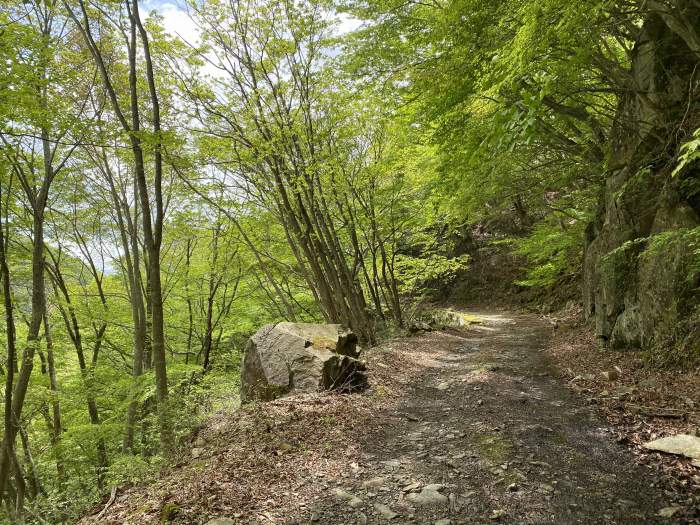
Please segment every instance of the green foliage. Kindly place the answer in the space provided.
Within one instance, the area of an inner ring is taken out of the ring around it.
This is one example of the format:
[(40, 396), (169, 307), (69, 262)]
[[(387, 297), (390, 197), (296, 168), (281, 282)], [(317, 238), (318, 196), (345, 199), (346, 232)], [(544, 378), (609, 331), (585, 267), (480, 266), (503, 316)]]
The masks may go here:
[(463, 255), (452, 258), (439, 254), (430, 254), (419, 257), (413, 257), (408, 255), (398, 254), (396, 258), (396, 267), (402, 293), (415, 298), (435, 288), (436, 285), (448, 287), (460, 273), (468, 268), (469, 256)]
[(700, 311), (697, 304), (697, 297), (700, 290), (700, 227), (665, 231), (648, 238), (646, 248), (640, 255), (640, 265), (644, 268), (643, 279), (654, 282), (654, 287), (658, 295), (655, 299), (654, 308), (649, 314), (653, 316), (655, 324), (653, 339), (649, 341), (648, 354), (650, 360), (657, 366), (685, 366), (696, 363), (700, 357), (700, 346), (697, 341), (700, 330)]
[[(348, 309), (384, 334), (401, 325), (403, 305), (446, 290), (475, 263), (466, 253), (479, 253), (479, 246), (503, 243), (527, 261), (528, 273), (518, 285), (549, 289), (576, 276), (580, 268), (585, 226), (593, 215), (612, 156), (613, 117), (629, 87), (632, 44), (645, 14), (643, 5), (609, 0), (428, 1), (362, 0), (276, 2), (272, 0), (192, 0), (189, 5), (201, 39), (191, 46), (167, 32), (161, 15), (142, 16), (150, 44), (155, 87), (146, 78), (145, 54), (138, 44), (133, 72), (125, 44), (135, 19), (122, 1), (0, 2), (0, 206), (19, 347), (32, 344), (37, 359), (20, 419), (46, 493), (33, 498), (53, 521), (76, 515), (114, 484), (150, 480), (170, 460), (159, 447), (159, 412), (178, 438), (185, 439), (215, 411), (236, 409), (239, 371), (245, 341), (263, 324), (284, 320), (323, 322)], [(696, 295), (700, 273), (700, 229), (667, 232), (623, 245), (602, 259), (617, 280), (641, 257), (669, 261), (659, 256), (683, 248), (679, 297)], [(163, 286), (167, 403), (154, 377), (151, 341), (154, 302), (141, 197), (150, 205), (162, 198), (165, 212), (159, 263)], [(26, 342), (30, 320), (40, 306), (33, 302), (32, 251), (40, 219), (45, 238), (46, 321), (38, 341)], [(699, 129), (681, 146), (674, 174), (688, 195), (698, 195)], [(613, 198), (622, 211), (654, 184), (654, 165), (643, 165)], [(162, 195), (144, 195), (135, 186), (134, 144), (141, 146), (147, 187), (156, 186), (157, 152), (163, 151)], [(333, 35), (332, 9), (358, 17), (364, 24), (352, 35)], [(32, 214), (42, 182), (51, 179), (45, 211)], [(155, 108), (150, 89), (156, 90), (163, 129), (154, 131)], [(178, 507), (163, 506), (164, 522), (176, 516)], [(8, 346), (6, 330), (0, 330), (0, 342)], [(125, 127), (113, 102), (124, 110)], [(90, 32), (77, 29), (88, 20)]]
[(647, 260), (665, 260), (671, 255), (680, 254), (679, 267), (681, 282), (685, 292), (679, 291), (679, 296), (685, 296), (696, 293), (697, 289), (700, 284), (700, 227), (690, 229), (684, 228), (662, 232), (649, 237), (647, 245), (641, 257)]
[[(494, 234), (514, 236), (514, 249), (526, 256), (532, 269), (520, 284), (528, 286), (551, 286), (560, 278), (574, 274), (580, 262), (585, 222), (593, 214), (604, 169), (605, 131), (611, 124), (609, 107), (615, 105), (614, 80), (606, 68), (625, 68), (629, 63), (624, 40), (609, 23), (616, 7), (609, 1), (479, 2), (472, 0), (430, 3), (397, 3), (391, 0), (342, 1), (342, 9), (367, 22), (345, 42), (350, 50), (345, 66), (352, 72), (376, 79), (380, 97), (400, 108), (396, 117), (412, 126), (412, 140), (433, 156), (432, 168), (419, 177), (434, 197), (436, 216), (445, 217), (450, 224), (478, 224)], [(537, 224), (528, 236), (531, 223)]]
[(582, 258), (582, 240), (586, 222), (585, 217), (576, 218), (557, 216), (551, 216), (536, 225), (528, 237), (512, 240), (515, 247), (515, 253), (526, 256), (529, 267), (526, 278), (516, 282), (521, 286), (546, 288), (554, 286), (560, 281), (571, 277), (580, 271)]
[(682, 144), (678, 160), (676, 165), (672, 173), (674, 177), (678, 175), (691, 166), (697, 161), (700, 160), (700, 128), (698, 128), (689, 140)]
[(106, 478), (107, 483), (111, 486), (121, 486), (125, 484), (138, 484), (153, 479), (164, 465), (162, 458), (152, 457), (147, 460), (141, 456), (127, 455), (117, 455), (111, 462)]
[(627, 241), (617, 248), (604, 255), (601, 259), (602, 264), (614, 267), (618, 266), (619, 267), (622, 262), (620, 262), (630, 258), (630, 253), (637, 255), (644, 251), (650, 238), (641, 238), (630, 241)]

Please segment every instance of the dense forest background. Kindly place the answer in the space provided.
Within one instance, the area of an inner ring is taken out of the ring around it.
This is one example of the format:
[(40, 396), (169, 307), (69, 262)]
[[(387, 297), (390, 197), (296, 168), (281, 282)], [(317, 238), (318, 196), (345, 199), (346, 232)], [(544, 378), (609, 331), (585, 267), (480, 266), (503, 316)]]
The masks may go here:
[(179, 442), (213, 411), (233, 405), (244, 341), (267, 322), (324, 320), (349, 325), (367, 345), (410, 327), (421, 301), (513, 301), (543, 310), (580, 302), (603, 347), (642, 347), (653, 366), (685, 366), (699, 359), (700, 220), (700, 4), (695, 0), (340, 1), (196, 0), (176, 7), (195, 29), (195, 40), (166, 29), (157, 3), (134, 0), (1, 0), (0, 5), (0, 268), (5, 319), (0, 335), (6, 355), (2, 363), (4, 419), (0, 472), (3, 520), (68, 522), (116, 484), (147, 479), (177, 456)]

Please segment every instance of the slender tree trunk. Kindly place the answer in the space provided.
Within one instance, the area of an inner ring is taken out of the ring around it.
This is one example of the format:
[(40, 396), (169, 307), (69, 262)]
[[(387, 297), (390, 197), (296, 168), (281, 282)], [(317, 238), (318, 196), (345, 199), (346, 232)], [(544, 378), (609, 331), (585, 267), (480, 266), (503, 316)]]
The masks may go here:
[[(132, 122), (128, 121), (120, 103), (99, 46), (95, 42), (90, 25), (90, 17), (84, 0), (77, 0), (83, 18), (79, 20), (67, 1), (64, 5), (87, 43), (100, 73), (111, 105), (123, 129), (128, 133), (134, 160), (134, 171), (139, 195), (144, 243), (148, 266), (147, 279), (150, 291), (151, 319), (151, 338), (152, 360), (155, 376), (161, 448), (167, 455), (174, 447), (174, 433), (168, 411), (168, 385), (166, 364), (163, 298), (160, 270), (160, 254), (164, 213), (162, 194), (162, 139), (159, 102), (148, 35), (140, 19), (138, 0), (127, 0), (126, 5), (130, 22), (130, 40), (128, 46), (129, 72), (129, 106)], [(143, 52), (152, 116), (153, 154), (154, 169), (153, 176), (153, 207), (149, 192), (143, 146), (137, 82), (137, 32)]]
[(47, 368), (49, 379), (49, 386), (52, 393), (52, 397), (51, 406), (52, 410), (51, 433), (51, 442), (56, 461), (56, 468), (59, 488), (63, 488), (66, 478), (65, 467), (61, 445), (62, 423), (61, 416), (60, 403), (58, 399), (58, 386), (54, 359), (53, 342), (47, 312), (44, 312), (44, 331), (46, 343), (47, 357)]
[(39, 478), (37, 470), (30, 448), (29, 437), (24, 427), (20, 426), (19, 428), (19, 432), (22, 443), (23, 449), (24, 463), (27, 467), (27, 471), (30, 487), (30, 497), (35, 498), (40, 494), (44, 492)]
[(142, 366), (144, 370), (151, 370), (153, 367), (153, 348), (152, 344), (153, 338), (153, 298), (151, 288), (152, 287), (150, 275), (151, 269), (149, 262), (150, 257), (144, 253), (145, 275), (146, 279), (145, 286), (144, 302), (145, 304), (143, 313), (145, 326), (145, 336), (143, 356), (143, 364)]
[[(49, 267), (49, 274), (53, 280), (56, 296), (60, 293), (66, 304), (65, 308), (59, 305), (66, 329), (75, 349), (77, 357), (82, 380), (84, 385), (87, 408), (90, 421), (96, 428), (100, 426), (99, 410), (93, 393), (94, 373), (94, 366), (88, 366), (85, 356), (80, 325), (67, 287), (59, 266), (59, 261), (49, 252), (54, 264)], [(100, 491), (104, 491), (104, 478), (108, 465), (108, 459), (104, 439), (100, 437), (96, 442), (96, 454), (97, 458), (96, 469), (97, 486)]]
[(151, 288), (152, 324), (152, 339), (153, 365), (155, 373), (161, 444), (162, 449), (167, 453), (171, 452), (174, 446), (174, 435), (169, 415), (168, 398), (168, 383), (166, 365), (164, 317), (164, 306), (161, 277), (160, 255), (164, 214), (162, 195), (162, 144), (159, 100), (155, 82), (155, 78), (148, 35), (140, 19), (138, 0), (132, 0), (132, 15), (134, 23), (138, 29), (141, 39), (152, 112), (154, 143), (154, 190), (155, 214), (154, 225), (151, 221), (151, 205), (149, 201), (143, 154), (139, 147), (137, 158), (137, 179), (139, 186), (145, 242), (150, 267), (149, 281)]
[(27, 343), (22, 354), (22, 362), (14, 389), (12, 393), (11, 407), (7, 414), (5, 433), (0, 460), (0, 493), (3, 492), (15, 457), (15, 441), (18, 430), (18, 426), (34, 363), (34, 356), (40, 343), (39, 333), (43, 318), (45, 306), (44, 271), (44, 258), (43, 211), (46, 201), (46, 194), (48, 190), (48, 183), (38, 197), (33, 217), (33, 230), (34, 234), (32, 256), (32, 313), (27, 336)]
[[(127, 272), (126, 286), (130, 300), (131, 314), (133, 325), (133, 350), (132, 383), (129, 395), (130, 397), (125, 426), (125, 431), (122, 443), (122, 451), (134, 453), (134, 436), (136, 425), (136, 416), (138, 412), (138, 394), (140, 378), (143, 373), (144, 350), (146, 335), (145, 315), (143, 303), (143, 292), (141, 284), (139, 256), (140, 248), (138, 244), (138, 213), (136, 209), (132, 220), (126, 197), (122, 198), (117, 190), (114, 175), (109, 165), (109, 161), (103, 151), (101, 164), (104, 175), (108, 182), (113, 203), (116, 211), (117, 221)], [(134, 183), (134, 198), (138, 201), (136, 184)]]
[[(7, 368), (4, 405), (4, 435), (0, 452), (1, 456), (0, 463), (0, 497), (4, 494), (3, 487), (7, 482), (9, 470), (9, 458), (14, 446), (14, 438), (10, 438), (14, 428), (15, 420), (13, 416), (13, 404), (14, 376), (16, 369), (17, 352), (16, 345), (16, 335), (10, 273), (6, 255), (7, 240), (5, 234), (5, 226), (2, 222), (3, 213), (0, 209), (0, 270), (2, 279), (6, 334), (7, 338), (7, 351), (6, 364)], [(0, 190), (0, 204), (2, 201), (2, 194)]]
[(203, 351), (203, 367), (204, 371), (208, 370), (210, 366), (210, 357), (212, 346), (213, 324), (213, 313), (214, 301), (218, 286), (218, 281), (219, 277), (216, 275), (217, 269), (219, 246), (220, 225), (217, 221), (213, 232), (212, 245), (211, 251), (212, 255), (209, 277), (207, 300), (205, 319), (205, 332), (202, 351)]
[(190, 272), (192, 249), (192, 239), (191, 237), (187, 239), (186, 248), (185, 275), (185, 297), (188, 310), (187, 346), (186, 351), (185, 364), (188, 364), (190, 355), (192, 351), (192, 344), (194, 325), (193, 309), (189, 283), (190, 279)]
[(14, 477), (16, 485), (15, 503), (13, 517), (13, 522), (18, 524), (24, 524), (23, 512), (24, 506), (24, 501), (26, 493), (26, 484), (24, 472), (18, 459), (14, 448), (11, 452), (11, 457), (10, 459), (14, 473)]

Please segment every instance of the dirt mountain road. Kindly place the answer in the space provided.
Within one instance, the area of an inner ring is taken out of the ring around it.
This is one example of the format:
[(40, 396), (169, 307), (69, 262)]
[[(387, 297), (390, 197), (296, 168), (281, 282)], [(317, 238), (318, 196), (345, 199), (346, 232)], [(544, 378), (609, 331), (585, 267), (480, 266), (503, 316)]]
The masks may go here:
[(320, 524), (324, 525), (381, 524), (613, 524), (698, 523), (696, 510), (670, 507), (672, 496), (653, 472), (637, 464), (631, 451), (617, 442), (613, 433), (584, 398), (574, 393), (549, 365), (542, 349), (552, 334), (552, 326), (535, 316), (473, 311), (471, 319), (479, 319), (464, 330), (437, 331), (391, 341), (367, 352), (371, 388), (362, 394), (346, 395), (330, 394), (296, 395), (222, 414), (212, 419), (192, 440), (192, 455), (152, 484), (120, 490), (109, 509), (98, 518), (99, 508), (81, 523), (118, 524)]
[(616, 443), (613, 434), (580, 397), (572, 393), (563, 381), (552, 374), (541, 351), (544, 340), (551, 335), (552, 326), (534, 316), (478, 313), (472, 313), (481, 321), (466, 332), (428, 333), (403, 345), (402, 354), (423, 370), (409, 385), (401, 404), (378, 416), (388, 423), (361, 450), (362, 475), (352, 482), (343, 484), (316, 510), (319, 523), (382, 523), (393, 514), (392, 523), (441, 523), (586, 524), (642, 524), (670, 521), (656, 515), (665, 505), (663, 492), (650, 486), (655, 481), (635, 463), (625, 447)]

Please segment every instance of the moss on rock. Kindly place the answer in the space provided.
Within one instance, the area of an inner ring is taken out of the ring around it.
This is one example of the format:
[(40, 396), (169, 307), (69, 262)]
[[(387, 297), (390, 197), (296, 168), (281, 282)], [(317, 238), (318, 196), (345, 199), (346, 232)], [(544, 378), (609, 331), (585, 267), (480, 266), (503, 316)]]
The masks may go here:
[(646, 250), (640, 255), (639, 270), (639, 294), (640, 314), (642, 322), (642, 343), (650, 352), (655, 361), (666, 364), (672, 361), (683, 361), (689, 358), (698, 357), (697, 344), (688, 340), (688, 335), (697, 331), (698, 291), (700, 284), (700, 227), (689, 229), (678, 229), (661, 233), (650, 238)]

